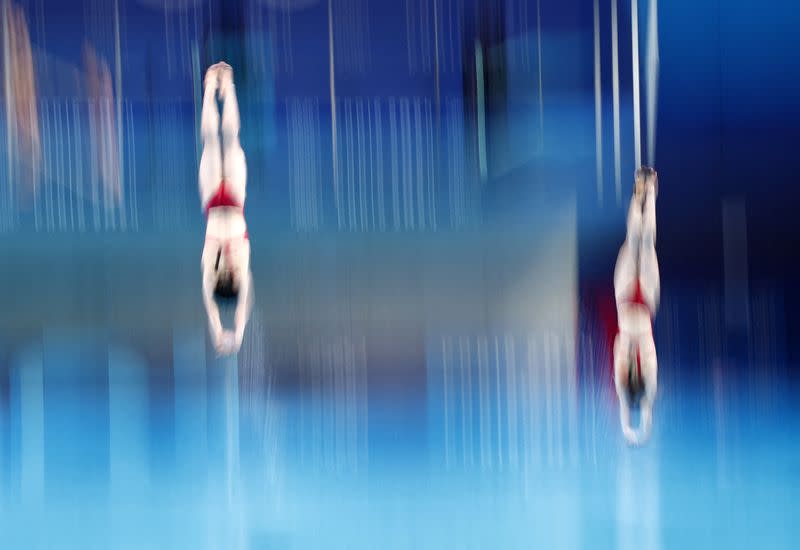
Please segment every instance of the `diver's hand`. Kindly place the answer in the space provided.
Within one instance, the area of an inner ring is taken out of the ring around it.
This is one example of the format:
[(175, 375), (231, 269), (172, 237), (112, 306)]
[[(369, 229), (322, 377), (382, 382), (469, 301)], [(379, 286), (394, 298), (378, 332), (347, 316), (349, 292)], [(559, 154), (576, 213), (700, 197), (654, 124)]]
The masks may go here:
[(621, 424), (623, 435), (628, 445), (635, 447), (640, 446), (643, 442), (640, 432), (636, 430), (631, 426), (630, 419), (630, 415), (626, 406), (621, 409)]
[(641, 426), (637, 431), (630, 427), (623, 427), (623, 434), (628, 444), (633, 447), (640, 447), (646, 444), (650, 437), (650, 430), (649, 426)]
[(625, 438), (627, 442), (630, 446), (639, 446), (640, 442), (638, 433), (632, 428), (629, 426), (623, 426), (622, 430)]
[(236, 341), (234, 333), (223, 329), (217, 336), (215, 344), (215, 348), (218, 356), (226, 356), (238, 352), (239, 346)]

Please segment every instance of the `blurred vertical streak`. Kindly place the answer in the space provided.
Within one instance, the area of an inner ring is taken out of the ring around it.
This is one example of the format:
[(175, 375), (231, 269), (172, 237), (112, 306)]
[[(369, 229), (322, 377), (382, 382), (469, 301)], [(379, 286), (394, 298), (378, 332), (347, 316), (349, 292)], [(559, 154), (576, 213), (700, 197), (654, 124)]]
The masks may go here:
[[(202, 439), (204, 430), (207, 434), (207, 449), (208, 464), (194, 463), (195, 470), (206, 475), (208, 494), (218, 493), (225, 501), (217, 504), (219, 513), (209, 527), (217, 531), (211, 535), (226, 537), (226, 543), (215, 542), (217, 547), (238, 548), (241, 542), (233, 539), (233, 529), (237, 524), (241, 498), (239, 432), (238, 354), (222, 357), (207, 357), (205, 331), (199, 325), (188, 331), (174, 334), (176, 360), (181, 353), (181, 366), (176, 365), (176, 392), (178, 388), (178, 368), (180, 368), (180, 394), (176, 393), (176, 406), (180, 406), (180, 423), (185, 429), (194, 428), (191, 435)], [(191, 418), (191, 411), (205, 412), (207, 421), (203, 423)], [(191, 455), (193, 451), (187, 440), (181, 446), (182, 451)], [(191, 479), (187, 478), (186, 482), (191, 484)]]
[(384, 132), (381, 113), (382, 109), (380, 99), (375, 97), (374, 103), (376, 134), (376, 140), (375, 144), (376, 152), (376, 160), (378, 201), (379, 211), (378, 220), (380, 233), (386, 230), (386, 211), (384, 185), (383, 146), (383, 134)]
[(2, 14), (3, 48), (4, 88), (5, 108), (6, 130), (6, 180), (9, 204), (7, 206), (7, 210), (4, 215), (10, 214), (11, 202), (10, 203), (13, 191), (13, 176), (12, 167), (13, 151), (12, 147), (13, 139), (13, 111), (11, 106), (13, 101), (13, 95), (11, 85), (11, 50), (9, 20), (10, 0), (4, 0), (0, 10)]
[(490, 428), (488, 424), (489, 420), (488, 375), (488, 369), (483, 352), (485, 341), (484, 337), (478, 336), (476, 340), (475, 361), (477, 365), (478, 407), (478, 425), (480, 464), (482, 472), (491, 469), (491, 453), (489, 436)]
[(631, 0), (632, 50), (632, 60), (633, 80), (632, 84), (633, 102), (634, 145), (635, 153), (635, 168), (641, 167), (641, 161), (642, 157), (641, 150), (641, 122), (640, 99), (639, 35), (638, 24), (638, 0)]
[(439, 4), (438, 0), (434, 0), (434, 22), (435, 72), (435, 100), (434, 109), (435, 123), (432, 123), (431, 134), (432, 143), (430, 144), (429, 153), (432, 162), (430, 163), (429, 168), (432, 172), (430, 187), (431, 192), (429, 197), (431, 209), (431, 221), (432, 229), (436, 230), (435, 204), (435, 189), (441, 179), (441, 170), (442, 166), (440, 161), (442, 148), (441, 115), (440, 69), (439, 24)]
[(19, 487), (21, 500), (27, 505), (39, 505), (43, 503), (45, 489), (44, 414), (43, 359), (41, 346), (36, 346), (19, 356), (11, 367), (10, 386), (10, 411), (17, 413), (19, 445), (18, 455), (19, 461)]
[(0, 226), (10, 227), (18, 221), (19, 215), (18, 206), (22, 200), (27, 201), (36, 191), (41, 161), (41, 142), (38, 119), (36, 77), (33, 62), (33, 57), (27, 19), (22, 8), (6, 0), (0, 6), (2, 18), (4, 101), (6, 152), (6, 183), (4, 212), (0, 218)]
[(353, 118), (352, 114), (353, 106), (353, 99), (346, 99), (343, 101), (344, 111), (344, 119), (346, 155), (347, 159), (345, 171), (347, 206), (347, 228), (354, 231), (356, 222), (355, 213), (355, 150), (354, 141)]
[(164, 28), (165, 48), (167, 71), (167, 75), (171, 77), (172, 73), (171, 60), (170, 37), (167, 5), (165, 0), (164, 3)]
[[(44, 6), (45, 0), (37, 0), (36, 11), (37, 33), (37, 42), (43, 51), (48, 51), (47, 44), (47, 35), (45, 31), (45, 8)], [(49, 59), (46, 55), (42, 61), (43, 68), (43, 72), (46, 78), (50, 78), (49, 71)]]
[(439, 9), (438, 0), (432, 0), (433, 6), (434, 48), (434, 70), (435, 92), (435, 102), (436, 112), (439, 113), (440, 103), (440, 71), (439, 48)]
[[(4, 518), (6, 500), (9, 486), (8, 474), (9, 470), (9, 447), (10, 439), (9, 420), (8, 367), (7, 363), (4, 361), (0, 363), (0, 518)], [(0, 341), (0, 350), (5, 351), (5, 347), (9, 344), (4, 341)], [(0, 525), (4, 524), (0, 519)]]
[(617, 549), (622, 550), (658, 550), (660, 546), (660, 488), (658, 455), (651, 449), (644, 449), (636, 459), (630, 449), (625, 448), (620, 450), (617, 468), (617, 508), (616, 512), (617, 524)]
[[(289, 74), (294, 74), (294, 63), (292, 43), (292, 22), (291, 18), (292, 14), (292, 10), (288, 9), (286, 10), (285, 25), (285, 30), (286, 36), (284, 40), (284, 45), (285, 49)], [(287, 8), (288, 6), (288, 0), (287, 1)]]
[(335, 205), (337, 213), (337, 228), (342, 230), (342, 219), (339, 184), (338, 152), (337, 139), (337, 120), (336, 103), (335, 80), (335, 66), (334, 45), (332, 0), (328, 0), (328, 38), (329, 60), (329, 86), (330, 92), (331, 126), (332, 168), (332, 175)]
[(182, 482), (192, 484), (201, 478), (207, 467), (208, 447), (208, 392), (206, 375), (206, 349), (205, 326), (201, 323), (196, 327), (173, 331), (172, 344), (172, 357), (174, 373), (175, 441), (176, 462), (181, 465)]
[(727, 431), (727, 419), (730, 413), (726, 406), (728, 396), (725, 395), (725, 378), (724, 365), (718, 360), (713, 363), (712, 370), (713, 402), (714, 406), (715, 432), (716, 468), (717, 486), (727, 488), (730, 474), (729, 469), (728, 447), (726, 435)]
[[(12, 42), (12, 68), (14, 75), (11, 85), (14, 91), (14, 106), (16, 121), (15, 135), (16, 141), (14, 148), (17, 158), (13, 159), (17, 167), (16, 181), (17, 193), (16, 200), (25, 199), (26, 206), (31, 193), (38, 183), (38, 173), (41, 160), (41, 146), (37, 108), (36, 72), (33, 63), (33, 56), (27, 18), (21, 7), (17, 6), (9, 13), (10, 19), (9, 30), (14, 33), (10, 36)], [(19, 215), (15, 211), (15, 218)]]
[(367, 184), (366, 163), (366, 150), (364, 141), (367, 136), (364, 127), (363, 102), (362, 98), (355, 98), (355, 105), (356, 109), (355, 118), (356, 151), (357, 173), (356, 178), (358, 182), (358, 226), (363, 231), (367, 231), (367, 207), (366, 188)]
[(192, 73), (194, 116), (195, 158), (195, 166), (199, 166), (200, 158), (202, 151), (202, 144), (200, 134), (200, 129), (201, 109), (203, 89), (203, 79), (202, 70), (200, 64), (200, 57), (198, 44), (196, 40), (192, 42), (191, 52), (192, 51)]
[(564, 372), (561, 354), (561, 343), (560, 339), (556, 333), (552, 332), (547, 334), (552, 343), (553, 359), (550, 367), (554, 372), (554, 390), (553, 392), (555, 404), (555, 420), (554, 424), (558, 467), (562, 469), (564, 465), (565, 454), (564, 450), (566, 444), (564, 440), (564, 403), (568, 396), (565, 395), (563, 386)]
[(73, 103), (73, 110), (75, 121), (75, 140), (76, 146), (75, 153), (77, 161), (77, 168), (76, 175), (77, 179), (76, 190), (79, 185), (81, 190), (77, 191), (78, 207), (78, 227), (82, 233), (85, 229), (85, 211), (84, 207), (85, 201), (85, 190), (83, 173), (84, 159), (84, 151), (82, 138), (83, 134), (80, 121), (82, 117), (79, 101), (76, 99)]
[(64, 101), (64, 107), (66, 126), (65, 144), (67, 163), (67, 194), (69, 202), (69, 220), (70, 230), (74, 232), (75, 226), (75, 211), (76, 195), (74, 190), (75, 184), (74, 167), (74, 163), (77, 157), (73, 153), (73, 143), (72, 138), (73, 134), (72, 127), (74, 123), (71, 106), (69, 101)]
[(48, 222), (49, 224), (49, 229), (56, 230), (56, 211), (58, 208), (58, 190), (57, 185), (58, 181), (57, 148), (58, 140), (56, 127), (55, 104), (55, 100), (48, 100), (44, 107), (47, 111), (48, 149), (50, 180), (48, 183), (48, 191), (47, 195), (50, 209)]
[(621, 205), (622, 198), (621, 189), (621, 157), (620, 134), (620, 100), (619, 77), (619, 58), (618, 35), (618, 19), (617, 6), (618, 0), (611, 0), (611, 24), (612, 46), (612, 72), (613, 116), (614, 154), (615, 186), (617, 205)]
[(226, 457), (226, 484), (228, 499), (228, 503), (232, 513), (235, 505), (240, 498), (240, 470), (239, 417), (238, 354), (229, 358), (224, 366), (225, 378)]
[(390, 146), (391, 168), (392, 204), (392, 229), (398, 232), (400, 224), (400, 202), (399, 179), (400, 168), (398, 160), (398, 135), (396, 111), (396, 99), (392, 96), (389, 100), (389, 128)]
[(603, 205), (603, 156), (602, 133), (602, 98), (601, 75), (601, 62), (599, 10), (599, 0), (594, 0), (593, 4), (594, 42), (594, 80), (595, 102), (595, 122), (596, 154), (596, 180), (598, 205)]
[(545, 421), (547, 448), (547, 463), (549, 467), (553, 467), (555, 446), (554, 431), (554, 419), (555, 407), (553, 403), (554, 394), (553, 361), (553, 355), (555, 352), (551, 345), (551, 340), (548, 333), (545, 332), (543, 336), (544, 350), (544, 359), (542, 365), (545, 377)]
[(631, 469), (634, 464), (630, 453), (623, 449), (620, 454), (617, 466), (616, 507), (616, 516), (617, 520), (616, 531), (616, 550), (630, 550), (639, 549), (633, 527), (638, 516), (636, 508), (636, 490), (638, 485), (634, 477), (634, 473)]
[(412, 2), (407, 0), (405, 2), (405, 11), (406, 23), (405, 27), (406, 31), (406, 38), (407, 60), (409, 70), (412, 75), (416, 72), (416, 50), (414, 36), (413, 36), (416, 29), (416, 25), (412, 24), (411, 16)]
[(403, 229), (408, 230), (413, 227), (410, 182), (411, 159), (410, 146), (410, 111), (409, 100), (406, 96), (400, 99), (399, 111), (400, 121), (401, 155), (402, 185), (403, 211)]
[(658, 5), (657, 0), (649, 0), (648, 15), (647, 46), (647, 143), (648, 166), (655, 166), (656, 150), (657, 110), (658, 100), (659, 60), (658, 31)]
[(540, 349), (543, 356), (544, 351), (544, 346), (537, 345), (536, 335), (529, 335), (527, 341), (528, 353), (527, 353), (530, 370), (529, 379), (529, 389), (528, 394), (531, 399), (531, 403), (527, 417), (532, 435), (532, 441), (530, 454), (530, 461), (536, 466), (541, 466), (543, 454), (542, 449), (541, 424), (541, 413), (542, 407), (540, 401), (540, 397), (542, 393), (542, 362), (539, 358)]
[(504, 357), (506, 370), (507, 374), (506, 381), (508, 425), (508, 432), (509, 436), (508, 441), (509, 466), (514, 469), (518, 468), (519, 462), (519, 441), (518, 424), (517, 385), (516, 375), (517, 369), (517, 365), (514, 342), (513, 338), (509, 335), (504, 335)]
[(310, 456), (310, 464), (313, 468), (338, 472), (356, 472), (367, 464), (367, 446), (368, 400), (366, 386), (366, 337), (340, 333), (331, 337), (308, 334), (299, 337), (296, 344), (297, 359), (302, 388), (299, 433), (303, 438), (300, 444), (301, 457)]
[(49, 114), (47, 108), (47, 100), (40, 101), (40, 110), (42, 113), (42, 131), (43, 143), (42, 176), (43, 185), (42, 194), (43, 192), (44, 224), (45, 228), (49, 231), (49, 215), (50, 211), (49, 206), (50, 187), (49, 182), (50, 175), (49, 162)]
[(542, 55), (542, 41), (540, 0), (537, 0), (537, 55), (538, 77), (539, 128), (540, 134), (540, 152), (544, 147), (544, 116), (543, 93), (543, 78)]
[(56, 152), (56, 179), (55, 183), (57, 196), (58, 222), (58, 229), (63, 231), (65, 224), (65, 199), (64, 182), (65, 178), (63, 146), (63, 141), (61, 137), (63, 134), (61, 105), (55, 101), (53, 103), (53, 110), (56, 129), (55, 133), (56, 137), (54, 144)]
[(116, 122), (117, 154), (117, 167), (119, 191), (118, 199), (119, 203), (120, 226), (123, 231), (127, 229), (127, 224), (126, 207), (124, 199), (125, 195), (125, 180), (124, 175), (125, 165), (123, 131), (122, 100), (123, 91), (122, 86), (122, 66), (120, 36), (120, 27), (119, 0), (114, 0), (114, 33), (115, 55), (115, 93), (116, 113), (115, 124)]
[(463, 353), (461, 358), (462, 362), (462, 368), (466, 374), (466, 390), (465, 394), (466, 398), (466, 404), (464, 408), (465, 424), (466, 428), (465, 435), (465, 450), (469, 466), (474, 466), (475, 462), (474, 435), (475, 429), (473, 397), (474, 395), (472, 375), (473, 367), (472, 362), (471, 343), (469, 337), (463, 337), (466, 346), (462, 348)]
[(442, 384), (443, 390), (443, 419), (444, 427), (443, 432), (445, 463), (445, 467), (448, 471), (451, 465), (450, 462), (450, 416), (449, 412), (450, 402), (449, 392), (448, 361), (449, 356), (448, 347), (448, 339), (442, 336), (442, 376), (443, 380)]
[(477, 95), (477, 118), (478, 136), (479, 172), (482, 183), (485, 183), (487, 178), (487, 167), (485, 125), (484, 77), (483, 62), (483, 55), (481, 42), (479, 40), (475, 42), (476, 77)]
[(417, 222), (420, 230), (425, 230), (425, 202), (424, 187), (426, 182), (423, 173), (423, 149), (424, 145), (421, 131), (422, 131), (423, 118), (421, 111), (421, 102), (419, 98), (415, 98), (414, 103), (414, 121), (415, 131), (414, 142), (415, 144), (414, 157), (416, 161), (416, 174), (414, 179), (416, 180), (417, 216)]
[(47, 230), (55, 230), (54, 201), (53, 195), (54, 191), (54, 187), (53, 183), (56, 178), (54, 174), (53, 157), (53, 149), (55, 140), (53, 136), (53, 122), (50, 111), (51, 100), (45, 100), (43, 103), (47, 130), (45, 147), (46, 155), (45, 163), (46, 167), (46, 196)]
[(376, 200), (379, 195), (378, 188), (380, 176), (377, 170), (377, 155), (376, 146), (378, 142), (378, 136), (379, 130), (377, 126), (376, 111), (370, 106), (374, 103), (368, 98), (364, 98), (364, 105), (365, 115), (367, 118), (367, 127), (369, 131), (366, 144), (368, 159), (367, 182), (370, 198), (369, 210), (370, 214), (368, 227), (371, 232), (379, 229), (380, 203)]
[(128, 182), (128, 187), (130, 191), (130, 197), (129, 201), (131, 212), (131, 223), (133, 230), (138, 230), (138, 207), (136, 177), (136, 156), (135, 133), (132, 102), (129, 100), (127, 105), (128, 137), (127, 141), (129, 150), (128, 157), (129, 161), (128, 164), (130, 172)]
[[(114, 510), (124, 507), (128, 498), (141, 496), (141, 491), (149, 481), (146, 466), (148, 462), (148, 426), (149, 416), (148, 367), (146, 363), (126, 349), (109, 345), (108, 356), (109, 455), (109, 481)], [(125, 517), (114, 520), (124, 523)]]
[[(40, 179), (40, 181), (35, 181), (32, 190), (33, 210), (34, 220), (34, 227), (35, 231), (39, 231), (40, 224), (39, 215), (40, 217), (39, 208), (39, 187), (42, 183)], [(42, 170), (41, 162), (40, 163), (39, 169), (41, 174)], [(40, 132), (43, 132), (43, 128), (40, 128)], [(40, 138), (44, 137), (40, 133)], [(43, 149), (42, 151), (42, 160), (43, 158)], [(42, 149), (44, 145), (42, 141)], [(37, 107), (38, 105), (38, 99), (37, 101)], [(0, 228), (2, 225), (0, 223)]]
[(503, 438), (502, 435), (503, 431), (502, 416), (501, 383), (501, 368), (499, 346), (499, 340), (498, 336), (494, 336), (493, 341), (495, 372), (495, 388), (496, 410), (495, 412), (497, 425), (496, 427), (497, 433), (497, 450), (498, 468), (501, 472), (504, 467)]
[(282, 425), (282, 413), (275, 399), (275, 390), (276, 374), (269, 360), (266, 332), (262, 313), (256, 308), (252, 315), (240, 354), (240, 404), (244, 427), (249, 429), (249, 436), (242, 446), (249, 443), (249, 447), (242, 452), (253, 451), (265, 454), (260, 465), (269, 483), (275, 483), (278, 479), (278, 451), (279, 435)]

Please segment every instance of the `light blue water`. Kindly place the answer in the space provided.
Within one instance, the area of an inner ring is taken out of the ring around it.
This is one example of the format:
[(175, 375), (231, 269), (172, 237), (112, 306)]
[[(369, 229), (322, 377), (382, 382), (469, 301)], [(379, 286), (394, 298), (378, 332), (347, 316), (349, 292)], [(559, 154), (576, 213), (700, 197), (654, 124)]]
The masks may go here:
[[(628, 449), (619, 432), (615, 396), (605, 369), (580, 365), (574, 355), (576, 336), (561, 324), (564, 300), (550, 304), (548, 296), (570, 297), (569, 263), (540, 262), (531, 277), (511, 234), (504, 234), (504, 252), (493, 259), (463, 241), (420, 247), (386, 240), (383, 247), (339, 241), (334, 254), (298, 241), (255, 252), (257, 304), (239, 357), (218, 360), (207, 345), (194, 250), (143, 247), (139, 250), (64, 247), (63, 257), (32, 245), (6, 273), (14, 281), (15, 268), (31, 274), (5, 315), (0, 350), (0, 548), (385, 548), (792, 548), (798, 531), (796, 499), (800, 485), (797, 391), (785, 365), (688, 361), (656, 330), (662, 360), (653, 439), (643, 449)], [(692, 327), (667, 291), (661, 309), (673, 327)], [(147, 286), (136, 287), (130, 265), (149, 265)], [(544, 254), (528, 241), (520, 241), (528, 255)], [(32, 269), (45, 258), (54, 265), (50, 270)]]
[[(797, 533), (798, 426), (796, 410), (783, 404), (760, 412), (740, 401), (746, 392), (715, 399), (709, 394), (674, 388), (660, 399), (654, 438), (644, 449), (627, 449), (612, 419), (550, 426), (568, 439), (572, 429), (576, 444), (530, 446), (515, 453), (502, 444), (465, 447), (446, 465), (444, 444), (425, 433), (436, 420), (410, 414), (408, 409), (425, 409), (426, 389), (421, 387), (403, 403), (377, 393), (362, 410), (349, 408), (357, 397), (345, 390), (336, 398), (315, 400), (313, 388), (275, 389), (245, 396), (233, 381), (243, 371), (234, 364), (214, 362), (192, 374), (198, 378), (148, 383), (133, 371), (109, 378), (107, 387), (90, 380), (50, 379), (49, 370), (69, 366), (69, 359), (47, 365), (43, 397), (35, 394), (37, 380), (12, 380), (10, 407), (5, 407), (0, 534), (3, 548), (634, 548), (734, 547), (790, 548)], [(614, 415), (613, 406), (603, 403), (596, 416)], [(521, 430), (539, 434), (542, 425), (525, 425)], [(588, 405), (584, 395), (574, 403), (580, 410)]]

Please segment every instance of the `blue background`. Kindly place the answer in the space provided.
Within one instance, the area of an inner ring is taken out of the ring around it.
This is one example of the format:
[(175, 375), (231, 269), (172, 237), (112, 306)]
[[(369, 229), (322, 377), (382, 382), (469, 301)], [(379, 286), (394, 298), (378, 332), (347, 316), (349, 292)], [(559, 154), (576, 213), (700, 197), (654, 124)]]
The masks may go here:
[[(614, 187), (611, 1), (599, 0), (602, 155), (596, 157), (594, 7), (590, 0), (403, 0), (96, 1), (20, 0), (30, 46), (42, 157), (31, 172), (13, 128), (33, 125), (31, 117), (12, 115), (8, 84), (27, 68), (4, 46), (0, 145), (0, 283), (4, 289), (0, 317), (0, 547), (408, 548), (791, 547), (796, 538), (797, 458), (798, 277), (795, 148), (800, 132), (800, 66), (794, 58), (800, 13), (789, 0), (707, 2), (663, 0), (658, 4), (659, 62), (657, 121), (647, 117), (646, 58), (648, 2), (639, 2), (643, 156), (654, 155), (659, 177), (658, 244), (663, 299), (654, 330), (660, 360), (654, 439), (644, 449), (628, 449), (621, 440), (609, 363), (613, 318), (612, 276), (635, 166), (630, 1), (619, 1), (621, 194)], [(217, 359), (209, 347), (200, 295), (199, 258), (204, 223), (197, 191), (201, 82), (206, 67), (222, 58), (233, 64), (242, 114), (242, 143), (248, 159), (248, 218), (257, 300), (243, 349), (235, 358)], [(103, 183), (91, 173), (96, 159), (86, 47), (108, 68), (119, 171)], [(332, 155), (330, 28), (333, 32), (338, 157)], [(656, 151), (647, 151), (646, 128), (657, 122)]]

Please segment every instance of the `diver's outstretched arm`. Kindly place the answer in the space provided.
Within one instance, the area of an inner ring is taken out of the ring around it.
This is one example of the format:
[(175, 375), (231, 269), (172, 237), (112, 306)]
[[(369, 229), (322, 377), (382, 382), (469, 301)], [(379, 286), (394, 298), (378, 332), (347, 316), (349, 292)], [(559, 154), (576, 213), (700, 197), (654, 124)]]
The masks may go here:
[(234, 352), (240, 349), (244, 334), (245, 329), (250, 317), (254, 297), (252, 279), (252, 274), (249, 272), (243, 277), (239, 291), (237, 306), (235, 314), (234, 343)]
[(622, 428), (623, 434), (628, 442), (631, 443), (636, 439), (636, 433), (631, 424), (631, 405), (629, 397), (630, 392), (628, 386), (628, 374), (630, 367), (629, 363), (630, 359), (629, 353), (630, 343), (627, 337), (620, 333), (615, 340), (614, 351), (614, 380), (620, 408), (620, 423)]

